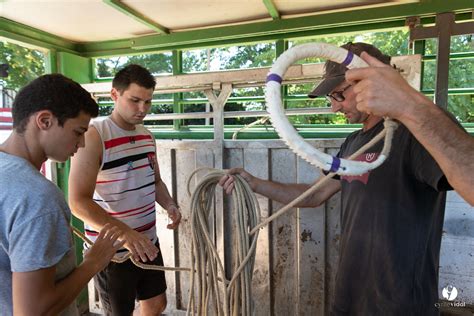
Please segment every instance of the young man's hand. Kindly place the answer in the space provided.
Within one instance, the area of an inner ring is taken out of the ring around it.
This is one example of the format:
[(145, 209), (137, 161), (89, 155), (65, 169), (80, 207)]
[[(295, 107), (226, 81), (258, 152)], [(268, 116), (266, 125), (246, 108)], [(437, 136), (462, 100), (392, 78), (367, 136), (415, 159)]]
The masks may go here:
[(97, 271), (101, 271), (106, 267), (117, 251), (124, 245), (125, 241), (119, 241), (118, 239), (123, 232), (117, 227), (110, 224), (106, 224), (101, 230), (95, 242), (86, 252), (84, 256), (84, 262), (91, 262), (95, 266)]
[(175, 204), (170, 204), (167, 208), (168, 217), (170, 218), (172, 222), (169, 224), (167, 226), (168, 229), (176, 229), (180, 223), (182, 216), (178, 206)]
[(142, 262), (153, 261), (157, 256), (159, 250), (147, 236), (138, 232), (133, 229), (128, 227), (127, 231), (122, 234), (121, 240), (125, 241), (124, 247), (128, 249), (132, 254), (133, 258), (137, 261), (141, 260)]

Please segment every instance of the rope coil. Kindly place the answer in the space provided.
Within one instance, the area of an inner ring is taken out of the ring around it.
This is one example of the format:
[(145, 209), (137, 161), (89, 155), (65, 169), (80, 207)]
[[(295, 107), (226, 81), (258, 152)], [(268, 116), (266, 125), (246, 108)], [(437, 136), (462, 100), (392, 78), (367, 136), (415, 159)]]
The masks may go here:
[[(117, 263), (122, 263), (129, 259), (138, 267), (150, 270), (173, 271), (190, 271), (190, 292), (187, 310), (187, 314), (208, 315), (251, 315), (253, 310), (251, 293), (253, 269), (255, 261), (255, 254), (258, 236), (258, 232), (251, 237), (248, 232), (260, 222), (260, 208), (255, 195), (246, 181), (241, 176), (236, 176), (235, 191), (232, 195), (234, 208), (232, 212), (234, 216), (235, 233), (233, 241), (235, 251), (232, 260), (234, 273), (229, 281), (226, 277), (227, 273), (217, 251), (211, 232), (212, 220), (215, 216), (214, 211), (216, 186), (222, 176), (226, 174), (223, 170), (202, 168), (196, 170), (189, 176), (187, 184), (188, 192), (191, 197), (191, 268), (167, 267), (145, 264), (135, 260), (129, 251), (125, 257), (118, 259), (114, 257), (111, 261)], [(209, 170), (208, 174), (201, 179), (193, 193), (190, 193), (190, 183), (195, 174), (203, 170)], [(90, 245), (94, 244), (84, 234), (75, 227), (71, 226), (74, 234)]]
[(196, 310), (198, 315), (206, 315), (212, 309), (211, 315), (252, 315), (251, 286), (258, 233), (250, 237), (249, 232), (260, 220), (260, 208), (255, 195), (246, 181), (241, 176), (236, 176), (235, 183), (235, 190), (232, 195), (234, 208), (232, 212), (235, 229), (233, 241), (234, 248), (232, 260), (234, 272), (229, 282), (226, 276), (226, 271), (217, 251), (214, 240), (210, 234), (210, 226), (213, 222), (214, 214), (216, 187), (219, 181), (226, 173), (221, 170), (203, 168), (194, 170), (188, 180), (188, 194), (190, 195), (190, 181), (196, 173), (205, 169), (209, 171), (198, 183), (191, 197), (192, 261), (191, 265), (190, 286), (191, 291), (187, 311), (193, 315)]
[(348, 69), (369, 66), (360, 57), (342, 48), (323, 43), (312, 43), (295, 46), (289, 49), (280, 55), (272, 67), (267, 77), (266, 92), (266, 99), (267, 109), (271, 118), (272, 124), (277, 132), (293, 152), (311, 164), (321, 169), (343, 175), (359, 175), (367, 172), (381, 165), (387, 157), (390, 150), (391, 140), (392, 135), (398, 124), (387, 117), (385, 120), (391, 122), (384, 127), (393, 130), (386, 133), (384, 147), (381, 153), (375, 161), (371, 162), (352, 161), (331, 156), (318, 150), (306, 142), (296, 131), (288, 120), (283, 110), (281, 95), (281, 85), (284, 75), (287, 70), (295, 61), (309, 57), (322, 57), (346, 65)]

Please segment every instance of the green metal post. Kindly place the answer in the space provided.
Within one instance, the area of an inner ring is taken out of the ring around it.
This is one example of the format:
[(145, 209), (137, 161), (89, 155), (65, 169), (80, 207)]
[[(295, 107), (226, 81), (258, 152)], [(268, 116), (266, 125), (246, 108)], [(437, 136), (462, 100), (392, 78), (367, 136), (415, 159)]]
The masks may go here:
[(90, 66), (90, 76), (91, 82), (96, 82), (98, 77), (97, 69), (96, 64), (96, 59), (94, 58), (89, 58)]
[(56, 73), (58, 68), (57, 62), (58, 64), (57, 55), (57, 50), (55, 49), (50, 49), (46, 55), (45, 66), (46, 73), (50, 74), (52, 73)]
[(422, 60), (420, 74), (420, 91), (422, 91), (424, 87), (423, 88), (424, 74), (424, 63), (423, 58), (425, 55), (426, 41), (424, 40), (418, 40), (414, 42), (413, 53), (415, 54), (419, 54), (422, 56)]
[(59, 63), (58, 72), (72, 79), (81, 84), (84, 83), (88, 83), (92, 82), (92, 64), (90, 58), (84, 57), (74, 54), (66, 52), (58, 52), (57, 54)]
[[(57, 56), (57, 68), (56, 71), (80, 83), (88, 83), (92, 82), (92, 66), (91, 59), (77, 55), (65, 52), (58, 52), (54, 55)], [(57, 164), (56, 172), (57, 176), (57, 184), (65, 195), (67, 200), (68, 194), (68, 180), (70, 168), (70, 159), (66, 162)], [(83, 241), (74, 235), (76, 254), (76, 263), (79, 264), (83, 261)], [(88, 306), (88, 296), (87, 287), (81, 291), (79, 296), (77, 297), (76, 302), (78, 306)], [(84, 226), (82, 221), (73, 216), (72, 215), (71, 225), (83, 232), (84, 230)], [(56, 63), (51, 63), (52, 65)]]
[[(275, 58), (277, 58), (282, 54), (288, 49), (288, 41), (286, 40), (277, 40), (275, 44), (276, 46), (276, 54)], [(286, 86), (282, 86), (281, 89), (281, 93), (283, 101), (283, 107), (286, 109), (288, 105), (286, 100), (288, 93), (288, 87)]]
[[(177, 50), (173, 50), (172, 53), (172, 57), (173, 75), (177, 75), (182, 74), (182, 51)], [(183, 93), (174, 93), (173, 96), (173, 112), (176, 113), (183, 113), (184, 111), (184, 107), (182, 103), (181, 105), (181, 101), (183, 98)], [(173, 120), (173, 125), (175, 130), (179, 130), (182, 128), (183, 124), (183, 120)]]

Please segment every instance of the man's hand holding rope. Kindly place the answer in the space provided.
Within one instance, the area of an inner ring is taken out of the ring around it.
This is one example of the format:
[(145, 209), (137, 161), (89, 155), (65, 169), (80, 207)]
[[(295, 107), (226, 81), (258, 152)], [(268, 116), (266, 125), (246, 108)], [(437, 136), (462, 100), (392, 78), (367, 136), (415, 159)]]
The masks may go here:
[(253, 192), (257, 191), (256, 190), (258, 178), (255, 177), (246, 171), (242, 168), (231, 168), (233, 169), (228, 170), (227, 174), (222, 177), (219, 181), (219, 185), (223, 187), (223, 189), (227, 194), (231, 194), (233, 189), (234, 189), (235, 183), (235, 178), (231, 175), (240, 175), (242, 178), (246, 180)]
[(147, 262), (155, 259), (159, 251), (157, 247), (152, 243), (147, 236), (140, 233), (136, 231), (125, 225), (126, 229), (120, 239), (125, 242), (124, 247), (128, 249), (132, 254), (133, 258), (137, 261)]
[(180, 223), (182, 216), (179, 208), (176, 204), (172, 203), (166, 207), (166, 210), (169, 218), (172, 222), (167, 225), (167, 228), (170, 229), (176, 229)]
[(118, 239), (122, 233), (119, 228), (110, 224), (106, 224), (100, 231), (95, 243), (84, 253), (83, 263), (89, 263), (93, 266), (96, 267), (96, 271), (100, 271), (104, 269), (109, 263), (115, 254), (117, 250), (121, 248), (124, 245), (125, 241), (118, 241)]

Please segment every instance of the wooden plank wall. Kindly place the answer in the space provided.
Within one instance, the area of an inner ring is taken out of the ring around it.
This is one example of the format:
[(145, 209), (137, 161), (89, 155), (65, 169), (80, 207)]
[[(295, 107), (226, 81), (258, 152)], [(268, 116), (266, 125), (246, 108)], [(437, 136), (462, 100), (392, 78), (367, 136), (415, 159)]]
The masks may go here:
[[(294, 209), (277, 219), (271, 224), (260, 231), (258, 242), (253, 282), (253, 295), (256, 315), (325, 315), (332, 295), (338, 257), (340, 221), (340, 208), (339, 195), (335, 195), (326, 205), (316, 208)], [(181, 206), (183, 215), (183, 220), (178, 232), (174, 233), (166, 230), (167, 219), (165, 214), (161, 212), (158, 216), (158, 233), (166, 265), (190, 267), (190, 251), (189, 198), (186, 192), (187, 177), (198, 167), (212, 167), (216, 165), (213, 146), (214, 141), (159, 141), (158, 143), (158, 157), (162, 176)], [(310, 183), (315, 181), (320, 175), (319, 171), (293, 154), (282, 141), (224, 141), (223, 168), (242, 167), (258, 177), (283, 182), (297, 182)], [(232, 241), (231, 200), (221, 192), (217, 195), (224, 199), (222, 205), (217, 204), (216, 210), (215, 237), (219, 245), (218, 249), (225, 259), (226, 267), (230, 267), (233, 246)], [(187, 273), (179, 273), (167, 272), (169, 312), (175, 314), (185, 310), (188, 301), (189, 277)], [(310, 142), (319, 149), (335, 154), (343, 140), (316, 140)], [(258, 196), (262, 217), (268, 217), (283, 205)], [(191, 182), (196, 183), (198, 177)]]
[[(321, 207), (297, 209), (288, 212), (260, 231), (257, 248), (252, 290), (255, 315), (327, 315), (329, 305), (333, 296), (338, 259), (340, 230), (340, 197), (338, 193)], [(183, 219), (178, 232), (165, 229), (168, 222), (166, 213), (158, 207), (157, 227), (164, 259), (166, 266), (190, 267), (190, 250), (189, 199), (186, 186), (189, 175), (197, 168), (221, 166), (225, 168), (242, 167), (260, 178), (286, 182), (312, 183), (321, 175), (318, 170), (294, 155), (281, 140), (249, 141), (224, 141), (223, 161), (217, 161), (221, 154), (215, 141), (186, 141), (158, 140), (157, 153), (162, 177), (182, 209)], [(456, 300), (474, 306), (474, 272), (472, 263), (474, 251), (474, 210), (456, 192), (449, 192), (440, 260), (440, 299), (442, 287), (449, 285), (457, 287), (459, 294)], [(230, 198), (219, 192), (217, 196), (214, 237), (218, 245), (218, 250), (228, 269), (233, 247), (232, 243), (231, 206)], [(165, 314), (184, 315), (188, 304), (190, 282), (188, 273), (166, 272), (168, 287), (168, 307)], [(339, 139), (308, 141), (315, 147), (331, 154), (335, 154), (343, 140)], [(270, 216), (283, 205), (257, 195), (263, 218)], [(90, 312), (101, 313), (97, 295), (90, 284)], [(191, 191), (205, 172), (201, 171), (191, 182)]]

